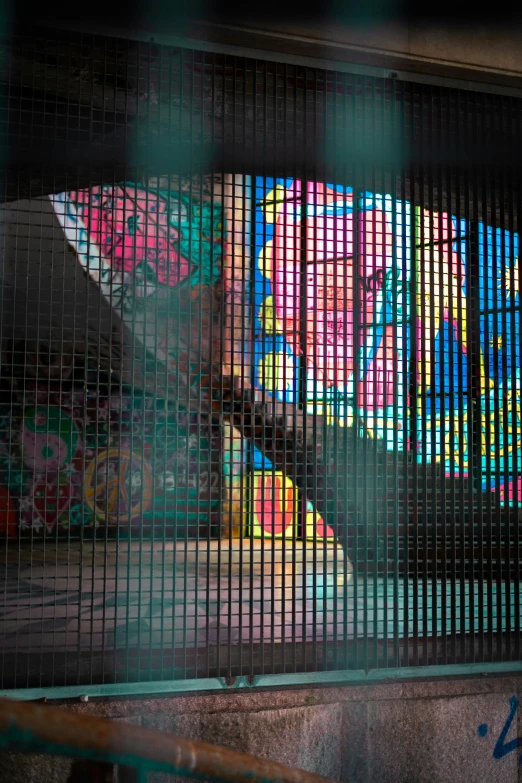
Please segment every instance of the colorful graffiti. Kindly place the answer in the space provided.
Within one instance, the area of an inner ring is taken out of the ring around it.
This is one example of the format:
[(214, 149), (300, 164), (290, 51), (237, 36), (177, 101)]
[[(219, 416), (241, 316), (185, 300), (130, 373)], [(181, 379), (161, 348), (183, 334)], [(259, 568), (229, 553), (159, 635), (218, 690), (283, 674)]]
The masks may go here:
[(470, 384), (470, 302), (468, 258), (471, 225), (453, 215), (414, 208), (407, 202), (331, 184), (258, 178), (256, 182), (255, 361), (253, 380), (256, 386), (283, 402), (306, 401), (310, 412), (325, 416), (329, 424), (358, 428), (361, 435), (383, 439), (388, 449), (417, 448), (419, 462), (439, 461), (449, 476), (467, 476), (473, 423), (470, 415), (471, 395), (479, 394), (482, 420), (482, 488), (499, 488), (502, 503), (522, 500), (521, 482), (513, 477), (522, 470), (522, 419), (520, 415), (520, 295), (518, 261), (518, 235), (478, 224), (474, 228), (480, 275), (472, 309), (479, 310), (481, 330), (476, 350), (480, 381)]
[(109, 527), (153, 523), (177, 525), (188, 522), (196, 528), (209, 523), (210, 515), (218, 512), (220, 497), (219, 480), (213, 480), (219, 461), (219, 445), (204, 435), (211, 430), (204, 418), (181, 412), (164, 400), (123, 388), (101, 395), (99, 389), (73, 389), (69, 391), (40, 385), (19, 395), (18, 400), (0, 410), (0, 493), (2, 509), (2, 529), (13, 535), (16, 531), (13, 518), (16, 503), (20, 527), (48, 534), (61, 530), (104, 525)]
[[(114, 448), (98, 453), (88, 466), (85, 474), (84, 485), (84, 499), (96, 519), (106, 520), (110, 523), (116, 523), (143, 514), (149, 510), (153, 496), (153, 477), (150, 465), (139, 453), (123, 449)], [(168, 486), (168, 481), (163, 481), (163, 487)]]
[[(301, 188), (300, 182), (293, 182), (280, 206), (274, 228), (273, 251), (273, 278), (275, 311), (294, 354), (305, 353), (308, 372), (313, 383), (321, 389), (349, 384), (354, 371), (354, 356), (363, 343), (363, 335), (354, 341), (354, 298), (358, 295), (362, 324), (373, 324), (386, 271), (391, 259), (391, 230), (387, 223), (383, 210), (372, 204), (359, 213), (358, 227), (359, 239), (359, 269), (353, 269), (354, 245), (354, 226), (353, 194), (351, 190), (341, 190), (313, 183), (307, 184), (306, 211), (303, 227)], [(373, 366), (366, 374), (364, 383), (359, 386), (359, 400), (367, 399), (367, 407), (382, 407), (392, 398), (393, 390), (386, 381), (378, 383), (378, 398), (373, 402), (374, 387), (372, 377), (376, 370)], [(306, 319), (306, 346), (300, 346), (302, 284), (306, 289), (305, 295)], [(301, 271), (302, 246), (306, 242), (305, 252), (306, 276)], [(348, 261), (350, 274), (343, 272), (347, 264), (338, 265), (338, 256)], [(382, 359), (378, 351), (372, 359), (376, 366), (382, 367)]]
[(226, 233), (222, 203), (208, 199), (197, 201), (189, 191), (147, 187), (139, 184), (125, 183), (50, 196), (60, 224), (83, 269), (131, 331), (135, 342), (142, 348), (143, 373), (156, 373), (159, 363), (167, 376), (166, 389), (174, 389), (193, 398), (192, 408), (198, 411), (209, 390), (208, 366), (211, 359), (212, 318), (216, 314), (214, 288), (220, 278)]
[[(264, 181), (258, 178), (256, 224), (256, 324), (259, 338), (256, 347), (256, 385), (291, 403), (304, 393), (314, 408), (318, 405), (329, 418), (344, 424), (351, 422), (357, 410), (365, 411), (366, 427), (382, 427), (383, 411), (392, 409), (404, 388), (402, 362), (405, 338), (402, 326), (404, 301), (399, 259), (393, 251), (393, 226), (407, 221), (407, 215), (399, 213), (393, 225), (385, 198), (365, 194), (355, 210), (353, 189), (308, 182), (304, 199), (306, 212), (303, 225), (303, 196), (300, 181)], [(306, 363), (306, 390), (298, 388), (302, 361)], [(353, 261), (354, 256), (359, 259), (356, 270)], [(301, 345), (303, 333), (307, 344)]]
[(66, 462), (70, 462), (76, 452), (78, 441), (78, 429), (74, 421), (58, 407), (28, 406), (23, 410), (21, 438), (21, 447), (24, 464), (33, 472), (51, 472), (58, 471)]
[(92, 273), (96, 274), (101, 267), (105, 273), (101, 280), (109, 282), (115, 277), (119, 283), (129, 287), (128, 294), (131, 298), (152, 295), (158, 286), (176, 287), (184, 283), (190, 287), (213, 284), (219, 278), (223, 229), (222, 205), (206, 201), (198, 202), (187, 193), (147, 188), (139, 184), (126, 183), (117, 185), (106, 185), (67, 193), (52, 197), (57, 214), (65, 229), (73, 228), (74, 232), (70, 239)]
[(334, 531), (327, 525), (326, 530), (322, 518), (313, 508), (311, 503), (307, 501), (305, 520), (303, 525), (300, 519), (299, 498), (299, 492), (289, 477), (284, 475), (281, 471), (254, 470), (251, 479), (251, 508), (249, 524), (249, 532), (254, 537), (262, 537), (321, 540), (334, 538)]
[[(69, 193), (68, 197), (75, 205), (83, 220), (91, 242), (96, 243), (104, 257), (109, 260), (111, 266), (125, 276), (130, 275), (134, 278), (136, 272), (140, 270), (146, 283), (151, 279), (163, 285), (176, 286), (192, 272), (190, 262), (180, 253), (180, 232), (170, 216), (177, 210), (180, 222), (187, 221), (187, 206), (178, 201), (170, 205), (167, 200), (138, 186), (130, 185), (116, 185), (92, 188)], [(169, 206), (175, 207), (169, 211)]]
[(246, 534), (245, 514), (246, 504), (246, 495), (244, 483), (245, 469), (247, 465), (247, 444), (241, 432), (224, 421), (222, 442), (223, 446), (222, 456), (223, 488), (224, 492), (221, 525), (223, 537), (239, 538)]
[[(215, 284), (220, 278), (225, 235), (223, 205), (212, 198), (212, 189), (194, 189), (190, 183), (159, 181), (143, 184), (128, 183), (112, 184), (50, 196), (58, 220), (82, 268), (132, 334), (130, 359), (112, 354), (121, 347), (119, 341), (104, 340), (111, 354), (101, 374), (100, 344), (83, 346), (88, 355), (93, 347), (95, 373), (77, 372), (91, 366), (91, 355), (77, 357), (74, 346), (51, 348), (40, 345), (4, 356), (6, 382), (10, 383), (9, 403), (0, 410), (0, 482), (6, 490), (6, 526), (12, 531), (12, 505), (14, 496), (21, 526), (51, 532), (72, 526), (120, 526), (158, 519), (193, 528), (193, 533), (210, 518), (213, 526), (221, 490), (219, 460), (220, 434), (203, 402), (209, 398), (212, 326), (216, 311)], [(123, 396), (97, 388), (103, 373), (108, 390), (117, 377), (123, 385)], [(122, 380), (126, 361), (133, 391)], [(154, 393), (147, 394), (146, 378), (153, 378)], [(18, 366), (24, 378), (14, 377)]]

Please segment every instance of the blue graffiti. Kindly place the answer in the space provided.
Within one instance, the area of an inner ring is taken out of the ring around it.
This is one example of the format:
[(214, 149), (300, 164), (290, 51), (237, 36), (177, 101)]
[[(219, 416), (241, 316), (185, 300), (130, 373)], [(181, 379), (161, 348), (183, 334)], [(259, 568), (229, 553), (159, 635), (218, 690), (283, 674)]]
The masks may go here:
[[(518, 737), (506, 743), (506, 739), (518, 708), (518, 700), (514, 695), (510, 700), (510, 710), (503, 728), (498, 738), (493, 751), (493, 758), (498, 760), (502, 758), (518, 748), (522, 748), (522, 737)], [(477, 731), (478, 736), (483, 738), (487, 735), (489, 728), (487, 724), (484, 723), (478, 726)], [(522, 754), (519, 760), (519, 765), (522, 766)]]

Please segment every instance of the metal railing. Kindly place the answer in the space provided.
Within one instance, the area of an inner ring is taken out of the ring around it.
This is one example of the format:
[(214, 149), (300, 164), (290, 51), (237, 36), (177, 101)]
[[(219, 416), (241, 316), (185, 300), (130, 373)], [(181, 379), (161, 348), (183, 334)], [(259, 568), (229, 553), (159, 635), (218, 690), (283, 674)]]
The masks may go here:
[[(274, 783), (326, 783), (329, 779), (316, 774), (292, 768), (276, 762), (249, 754), (202, 742), (189, 740), (172, 734), (95, 717), (75, 714), (65, 709), (39, 704), (0, 700), (0, 747), (4, 750), (45, 753), (81, 759), (90, 763), (94, 781), (100, 763), (110, 767), (117, 766), (134, 769), (137, 774), (135, 781), (146, 782), (149, 771), (161, 772), (221, 783), (248, 783), (254, 781)], [(74, 766), (69, 779), (74, 783)], [(127, 770), (125, 780), (131, 779)]]

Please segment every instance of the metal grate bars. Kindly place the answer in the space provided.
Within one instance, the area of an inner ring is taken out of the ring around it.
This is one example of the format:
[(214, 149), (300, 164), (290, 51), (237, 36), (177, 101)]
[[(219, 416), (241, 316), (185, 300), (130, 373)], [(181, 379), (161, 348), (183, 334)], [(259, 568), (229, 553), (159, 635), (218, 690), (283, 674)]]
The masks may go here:
[(69, 33), (34, 31), (6, 40), (3, 64), (0, 367), (1, 689), (149, 682), (310, 672), (505, 662), (520, 660), (521, 353), (519, 244), (520, 180), (515, 149), (520, 129), (520, 99), (496, 95), (258, 58)]

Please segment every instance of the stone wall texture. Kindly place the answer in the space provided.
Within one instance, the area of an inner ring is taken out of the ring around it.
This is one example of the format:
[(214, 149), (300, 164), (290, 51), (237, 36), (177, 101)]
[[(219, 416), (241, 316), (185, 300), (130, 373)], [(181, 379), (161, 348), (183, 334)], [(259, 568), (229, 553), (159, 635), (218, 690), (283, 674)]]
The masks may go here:
[[(514, 740), (522, 735), (522, 711), (519, 707), (509, 723), (514, 701), (522, 698), (522, 676), (483, 676), (479, 678), (453, 678), (357, 685), (268, 690), (230, 690), (212, 694), (168, 696), (146, 699), (107, 699), (63, 704), (63, 708), (157, 729), (255, 754), (348, 783), (497, 783), (522, 783), (521, 751)], [(66, 783), (70, 762), (66, 759), (5, 753), (0, 756), (0, 780), (28, 783)], [(152, 783), (167, 783), (175, 779), (166, 775), (150, 775)], [(500, 742), (504, 755), (496, 759), (493, 754), (505, 727), (508, 731)]]

